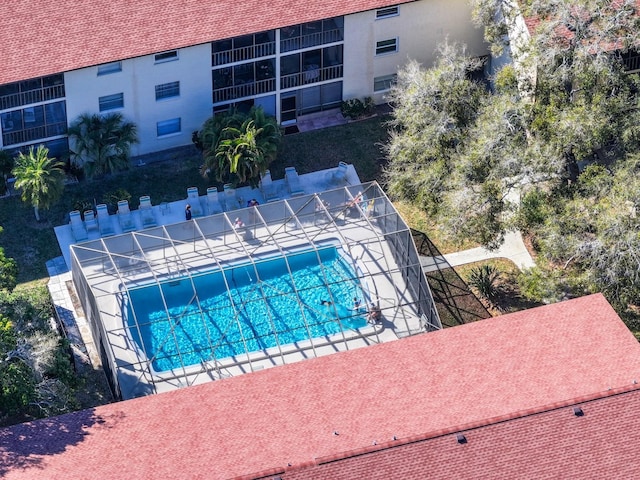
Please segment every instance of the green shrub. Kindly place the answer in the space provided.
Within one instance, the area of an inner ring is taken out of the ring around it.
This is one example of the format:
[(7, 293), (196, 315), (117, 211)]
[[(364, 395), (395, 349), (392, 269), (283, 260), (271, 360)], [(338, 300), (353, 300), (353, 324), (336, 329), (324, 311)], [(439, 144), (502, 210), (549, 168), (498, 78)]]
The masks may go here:
[(489, 300), (493, 299), (497, 296), (498, 290), (496, 285), (496, 281), (501, 273), (493, 266), (489, 265), (482, 265), (481, 267), (473, 267), (469, 275), (469, 285), (476, 289), (481, 296)]
[(94, 207), (93, 202), (89, 200), (85, 199), (74, 199), (72, 206), (72, 210), (77, 210), (81, 212), (81, 214), (88, 210), (92, 210)]
[(353, 119), (361, 118), (372, 114), (375, 106), (371, 97), (365, 97), (363, 101), (357, 98), (342, 101), (341, 106), (341, 112), (343, 116)]
[(117, 209), (117, 205), (119, 200), (125, 200), (129, 201), (132, 197), (130, 193), (126, 190), (122, 188), (119, 188), (114, 191), (108, 192), (103, 195), (103, 201), (108, 207), (110, 213), (115, 213)]
[(28, 365), (18, 359), (11, 359), (0, 364), (0, 412), (9, 416), (24, 413), (29, 410), (30, 403), (36, 398), (36, 383), (32, 371)]
[(562, 286), (557, 273), (536, 266), (523, 271), (517, 276), (517, 281), (521, 294), (528, 300), (543, 303), (553, 303), (561, 300), (563, 296)]

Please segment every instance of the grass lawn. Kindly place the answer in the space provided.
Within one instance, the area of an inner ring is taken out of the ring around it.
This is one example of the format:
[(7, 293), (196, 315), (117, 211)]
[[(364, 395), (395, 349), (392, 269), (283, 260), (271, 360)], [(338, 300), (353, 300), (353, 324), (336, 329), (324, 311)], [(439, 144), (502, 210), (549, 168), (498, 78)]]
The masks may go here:
[(479, 244), (468, 241), (461, 241), (449, 236), (433, 221), (428, 216), (426, 212), (407, 202), (397, 201), (393, 203), (395, 207), (410, 227), (426, 234), (442, 254), (446, 254), (472, 248), (479, 246)]
[[(34, 282), (45, 281), (48, 277), (45, 262), (61, 255), (53, 228), (68, 221), (68, 212), (76, 208), (79, 201), (90, 204), (103, 203), (105, 195), (120, 189), (127, 191), (131, 196), (130, 204), (132, 209), (138, 207), (138, 198), (142, 195), (150, 195), (154, 205), (164, 201), (170, 202), (186, 198), (186, 187), (197, 186), (201, 193), (216, 182), (202, 177), (198, 172), (202, 157), (193, 149), (186, 148), (183, 155), (159, 162), (149, 162), (141, 167), (133, 167), (129, 170), (97, 179), (86, 180), (66, 186), (63, 197), (51, 210), (41, 212), (41, 222), (36, 221), (32, 207), (22, 202), (18, 196), (0, 199), (0, 225), (5, 230), (0, 235), (0, 245), (4, 247), (6, 255), (17, 260), (19, 271), (18, 281), (22, 287)], [(295, 166), (301, 174), (336, 166), (340, 160), (354, 165), (362, 181), (379, 180), (384, 164), (384, 158), (380, 146), (388, 139), (385, 123), (388, 117), (381, 115), (373, 118), (330, 128), (284, 136), (278, 158), (270, 166), (273, 178), (283, 178), (285, 166)]]

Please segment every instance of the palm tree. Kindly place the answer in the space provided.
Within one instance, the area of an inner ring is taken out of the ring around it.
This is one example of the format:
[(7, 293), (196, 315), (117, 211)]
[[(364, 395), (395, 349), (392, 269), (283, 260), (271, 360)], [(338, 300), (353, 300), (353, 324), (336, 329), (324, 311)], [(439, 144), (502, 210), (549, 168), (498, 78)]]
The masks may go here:
[(247, 182), (255, 187), (271, 162), (276, 158), (278, 146), (281, 137), (281, 133), (274, 118), (266, 116), (261, 108), (252, 108), (248, 115), (243, 118), (235, 112), (228, 116), (214, 117), (206, 122), (200, 135), (204, 145), (202, 174), (206, 177), (213, 172), (217, 180), (222, 182), (241, 183)]
[(229, 127), (239, 128), (245, 119), (245, 116), (237, 112), (236, 108), (232, 108), (228, 113), (218, 114), (206, 120), (197, 136), (203, 151), (203, 164), (201, 168), (201, 174), (206, 178), (214, 170), (216, 178), (221, 177), (213, 166), (217, 164), (216, 154), (216, 150), (220, 141), (223, 130)]
[(82, 114), (73, 122), (68, 131), (69, 137), (73, 143), (72, 153), (74, 160), (79, 162), (88, 176), (100, 175), (128, 169), (129, 163), (130, 148), (132, 144), (138, 143), (137, 128), (134, 123), (125, 121), (121, 113), (112, 113), (107, 115), (91, 114)]
[(21, 197), (23, 201), (28, 202), (33, 206), (36, 220), (40, 221), (39, 209), (47, 209), (60, 198), (64, 188), (64, 163), (48, 157), (49, 149), (41, 145), (35, 150), (31, 146), (27, 154), (19, 153), (12, 172), (16, 179), (15, 186), (21, 190)]

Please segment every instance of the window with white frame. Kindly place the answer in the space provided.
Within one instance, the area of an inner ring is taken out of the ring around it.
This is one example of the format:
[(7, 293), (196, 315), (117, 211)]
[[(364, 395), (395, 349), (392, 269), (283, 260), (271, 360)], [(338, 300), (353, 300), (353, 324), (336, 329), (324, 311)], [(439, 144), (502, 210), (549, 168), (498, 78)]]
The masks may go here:
[(394, 83), (395, 83), (397, 78), (397, 74), (392, 74), (388, 75), (380, 76), (374, 78), (374, 91), (377, 92), (389, 90)]
[(160, 63), (178, 60), (178, 54), (177, 50), (171, 50), (173, 51), (169, 51), (161, 53), (155, 55), (155, 63)]
[(392, 6), (394, 7), (389, 7), (376, 10), (376, 19), (380, 19), (399, 15), (399, 6)]
[(384, 40), (376, 42), (376, 50), (375, 55), (381, 55), (385, 54), (394, 53), (398, 51), (398, 37), (392, 39)]
[(155, 87), (155, 92), (156, 100), (160, 100), (180, 96), (180, 81), (163, 84), (157, 85)]
[(117, 109), (123, 108), (124, 104), (123, 93), (116, 94), (99, 97), (99, 111), (102, 112)]
[(181, 118), (176, 118), (158, 122), (157, 123), (157, 136), (160, 137), (178, 133), (182, 132), (181, 131)]
[(113, 62), (101, 65), (98, 66), (97, 74), (98, 76), (110, 74), (115, 73), (122, 71), (122, 61), (116, 61), (118, 62)]

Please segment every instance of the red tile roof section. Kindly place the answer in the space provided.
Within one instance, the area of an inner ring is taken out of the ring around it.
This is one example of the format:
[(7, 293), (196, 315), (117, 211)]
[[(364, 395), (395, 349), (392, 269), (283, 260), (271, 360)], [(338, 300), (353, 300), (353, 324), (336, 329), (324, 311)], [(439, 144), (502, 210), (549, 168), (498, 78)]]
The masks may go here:
[(569, 479), (640, 478), (640, 463), (629, 460), (636, 457), (637, 444), (640, 440), (640, 416), (637, 411), (640, 400), (640, 391), (636, 386), (633, 390), (612, 394), (605, 393), (598, 399), (577, 404), (584, 416), (576, 416), (571, 405), (517, 418), (462, 432), (468, 443), (458, 444), (456, 433), (409, 443), (391, 442), (380, 450), (302, 469), (290, 469), (281, 475), (282, 480), (366, 479), (371, 480), (398, 478), (405, 480), (486, 479)]
[(383, 443), (395, 436), (401, 439), (429, 436), (485, 424), (491, 419), (510, 419), (516, 414), (631, 384), (634, 379), (640, 379), (640, 346), (602, 296), (595, 295), (379, 345), (332, 355), (163, 394), (113, 404), (87, 411), (0, 430), (0, 474), (9, 479), (24, 479), (45, 473), (48, 479), (67, 478), (69, 471), (88, 472), (97, 479), (121, 478), (124, 471), (130, 478), (230, 478), (270, 471), (277, 473), (288, 466), (313, 465), (318, 459), (369, 448), (373, 442)]
[(260, 0), (228, 1), (186, 0), (179, 2), (168, 0), (12, 0), (4, 2), (0, 19), (0, 39), (2, 63), (0, 70), (0, 84), (11, 82), (164, 51), (289, 25), (404, 3), (403, 0), (283, 0), (276, 3)]

